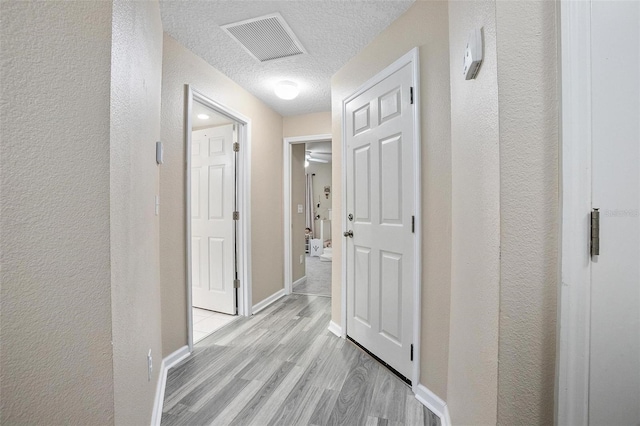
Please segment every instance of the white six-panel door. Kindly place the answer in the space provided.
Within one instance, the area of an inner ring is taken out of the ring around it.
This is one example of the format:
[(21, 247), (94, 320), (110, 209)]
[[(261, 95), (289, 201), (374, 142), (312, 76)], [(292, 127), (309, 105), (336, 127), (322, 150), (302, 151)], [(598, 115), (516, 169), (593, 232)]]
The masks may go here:
[(235, 188), (235, 179), (233, 143), (233, 124), (192, 132), (191, 192), (192, 232), (192, 305), (197, 307), (229, 314), (236, 314), (236, 291), (233, 284), (235, 276), (234, 255), (234, 243), (235, 225), (233, 219)]
[(414, 235), (412, 231), (412, 217), (415, 213), (414, 203), (413, 144), (413, 114), (410, 96), (412, 77), (412, 67), (409, 63), (346, 104), (344, 121), (346, 125), (346, 228), (354, 234), (347, 238), (347, 335), (360, 344), (407, 378), (412, 378), (411, 352), (413, 311), (412, 306), (414, 250)]

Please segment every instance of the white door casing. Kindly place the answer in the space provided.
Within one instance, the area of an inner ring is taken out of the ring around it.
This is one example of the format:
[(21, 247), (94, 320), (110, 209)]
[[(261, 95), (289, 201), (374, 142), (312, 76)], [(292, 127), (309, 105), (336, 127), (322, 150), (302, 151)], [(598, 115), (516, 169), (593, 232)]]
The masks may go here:
[(229, 125), (194, 131), (192, 135), (191, 163), (192, 279), (192, 305), (197, 307), (229, 314), (236, 314), (236, 293), (233, 283), (235, 276), (234, 222), (233, 218), (235, 191), (235, 171), (233, 145), (234, 137), (234, 125)]
[(414, 290), (415, 236), (412, 232), (412, 218), (416, 213), (414, 194), (414, 115), (411, 94), (414, 69), (410, 62), (345, 103), (346, 187), (345, 228), (354, 234), (346, 243), (347, 335), (366, 348), (405, 377), (412, 378), (413, 364), (411, 357), (414, 313), (413, 296)]
[[(561, 2), (562, 118), (562, 203), (562, 281), (560, 296), (556, 423), (561, 425), (640, 424), (640, 237), (640, 168), (640, 104), (640, 5), (636, 2), (586, 2)], [(589, 253), (591, 208), (600, 209), (600, 255), (591, 257)]]

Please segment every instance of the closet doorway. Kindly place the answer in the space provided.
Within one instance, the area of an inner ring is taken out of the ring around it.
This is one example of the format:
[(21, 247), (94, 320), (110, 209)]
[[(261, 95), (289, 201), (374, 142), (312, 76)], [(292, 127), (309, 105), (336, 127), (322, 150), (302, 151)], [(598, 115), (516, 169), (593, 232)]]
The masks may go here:
[(286, 138), (284, 142), (285, 185), (285, 225), (285, 287), (287, 294), (293, 293), (327, 297), (331, 297), (331, 272), (332, 250), (331, 230), (332, 202), (332, 160), (330, 135), (317, 135), (305, 137)]

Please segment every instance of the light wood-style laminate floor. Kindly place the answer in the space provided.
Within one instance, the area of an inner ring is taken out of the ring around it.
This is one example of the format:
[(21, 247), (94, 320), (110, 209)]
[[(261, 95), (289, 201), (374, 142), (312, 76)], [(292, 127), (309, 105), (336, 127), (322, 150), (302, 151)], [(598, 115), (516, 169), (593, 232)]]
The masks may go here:
[(162, 420), (162, 425), (287, 425), (439, 425), (439, 419), (416, 400), (409, 387), (367, 354), (348, 341), (337, 337), (327, 331), (330, 315), (330, 298), (293, 294), (280, 300), (261, 312), (249, 318), (240, 318), (197, 343), (193, 355), (168, 372)]

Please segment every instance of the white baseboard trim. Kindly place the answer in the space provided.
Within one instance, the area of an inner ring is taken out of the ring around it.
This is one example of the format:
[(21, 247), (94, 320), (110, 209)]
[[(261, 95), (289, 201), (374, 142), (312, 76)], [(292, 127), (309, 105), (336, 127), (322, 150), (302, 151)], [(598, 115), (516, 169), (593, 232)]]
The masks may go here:
[(334, 334), (339, 337), (343, 337), (342, 328), (341, 326), (340, 326), (336, 323), (332, 321), (330, 321), (328, 328), (328, 330)]
[(167, 374), (168, 370), (190, 355), (189, 348), (186, 344), (162, 360), (159, 373), (151, 422), (151, 426), (160, 426), (166, 385)]
[(306, 281), (307, 278), (306, 275), (304, 276), (292, 283), (292, 288), (296, 285), (300, 284)]
[(415, 393), (416, 399), (424, 405), (431, 411), (439, 417), (442, 426), (451, 426), (451, 421), (447, 404), (440, 398), (422, 384), (417, 384), (417, 392)]
[(266, 308), (273, 303), (286, 295), (285, 289), (281, 289), (272, 295), (263, 300), (252, 307), (252, 314), (255, 314)]

